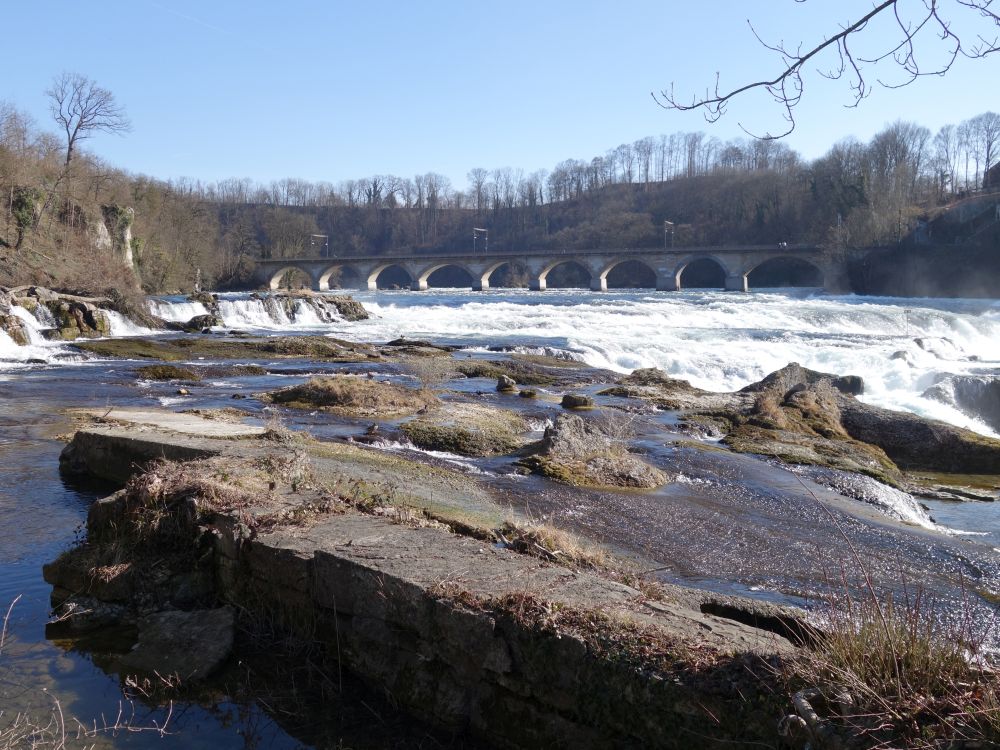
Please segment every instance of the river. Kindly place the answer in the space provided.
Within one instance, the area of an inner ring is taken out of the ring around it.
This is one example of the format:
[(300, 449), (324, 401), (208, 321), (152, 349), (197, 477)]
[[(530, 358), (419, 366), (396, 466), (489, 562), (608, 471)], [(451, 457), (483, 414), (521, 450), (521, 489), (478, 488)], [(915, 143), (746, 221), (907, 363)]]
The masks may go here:
[[(461, 356), (489, 356), (509, 350), (555, 354), (616, 372), (656, 366), (701, 388), (720, 391), (741, 388), (794, 360), (814, 370), (863, 376), (866, 401), (947, 421), (992, 436), (996, 432), (985, 420), (928, 389), (949, 375), (993, 376), (1000, 373), (1000, 303), (994, 301), (833, 297), (802, 290), (749, 293), (549, 290), (545, 292), (431, 290), (427, 292), (354, 292), (373, 317), (367, 321), (323, 323), (310, 306), (300, 302), (293, 319), (244, 293), (220, 297), (224, 328), (263, 334), (320, 333), (360, 341), (384, 341), (402, 336), (464, 347)], [(553, 490), (506, 472), (504, 461), (463, 462), (468, 471), (485, 472), (512, 500), (660, 567), (664, 580), (806, 605), (819, 595), (819, 579), (839, 576), (844, 563), (824, 501), (863, 549), (876, 551), (874, 564), (885, 574), (923, 583), (946, 599), (967, 581), (975, 591), (1000, 595), (1000, 503), (927, 503), (929, 512), (909, 496), (873, 482), (823, 472), (789, 471), (766, 462), (669, 440), (672, 415), (665, 413), (645, 421), (636, 438), (652, 460), (680, 472), (678, 482), (648, 495)], [(208, 380), (182, 398), (170, 384), (135, 381), (136, 363), (85, 358), (68, 345), (46, 342), (40, 332), (47, 322), (20, 311), (30, 327), (31, 345), (18, 348), (0, 332), (0, 459), (5, 480), (0, 488), (0, 606), (17, 598), (0, 667), (0, 697), (18, 694), (21, 708), (62, 695), (67, 713), (91, 717), (115, 712), (122, 695), (117, 679), (106, 674), (86, 655), (45, 639), (49, 587), (42, 582), (40, 566), (74, 542), (90, 501), (106, 488), (69, 485), (58, 475), (59, 434), (73, 429), (65, 408), (146, 405), (180, 408), (232, 406), (231, 396), (294, 383), (329, 366), (267, 361), (269, 375)], [(192, 702), (174, 708), (168, 740), (182, 747), (294, 747), (316, 741), (307, 733), (286, 731), (259, 703), (225, 697), (211, 704)], [(201, 304), (170, 297), (150, 300), (154, 313), (178, 322), (208, 311)], [(323, 728), (324, 737), (348, 737), (352, 747), (379, 746), (358, 741), (357, 717), (347, 705), (340, 714), (354, 718)], [(98, 736), (98, 744), (160, 747), (160, 735), (148, 732)], [(362, 427), (325, 424), (324, 416), (291, 416), (292, 424), (334, 435)], [(167, 719), (166, 708), (141, 708), (134, 724), (149, 728)], [(392, 737), (398, 746), (419, 746), (424, 729), (406, 726)], [(160, 335), (114, 315), (114, 335)], [(975, 616), (994, 617), (990, 604), (976, 600)], [(263, 407), (251, 398), (238, 402), (252, 414)], [(449, 387), (472, 390), (485, 384), (452, 382)], [(433, 460), (464, 464), (447, 455)]]

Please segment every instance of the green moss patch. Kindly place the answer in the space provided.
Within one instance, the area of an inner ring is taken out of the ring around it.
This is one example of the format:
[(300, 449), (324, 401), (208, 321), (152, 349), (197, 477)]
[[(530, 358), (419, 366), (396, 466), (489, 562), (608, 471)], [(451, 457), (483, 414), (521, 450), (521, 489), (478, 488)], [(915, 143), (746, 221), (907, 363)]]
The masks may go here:
[(192, 370), (187, 368), (163, 364), (165, 365), (150, 365), (137, 368), (136, 374), (139, 379), (165, 381), (174, 380), (197, 381), (201, 380), (201, 376)]

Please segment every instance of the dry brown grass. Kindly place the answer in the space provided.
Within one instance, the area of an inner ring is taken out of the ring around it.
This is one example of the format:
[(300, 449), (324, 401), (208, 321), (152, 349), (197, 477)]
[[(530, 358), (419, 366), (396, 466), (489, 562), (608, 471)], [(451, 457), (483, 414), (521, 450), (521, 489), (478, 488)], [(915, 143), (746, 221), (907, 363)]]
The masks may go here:
[(812, 686), (813, 706), (840, 734), (866, 747), (940, 748), (961, 746), (961, 742), (978, 742), (980, 747), (1000, 746), (1000, 678), (984, 657), (982, 645), (992, 623), (974, 624), (969, 615), (957, 626), (944, 625), (939, 608), (920, 593), (906, 595), (903, 600), (878, 596), (866, 586), (860, 598), (846, 594), (830, 601), (826, 608), (828, 625), (820, 639), (797, 660), (789, 663), (789, 682)]
[(498, 541), (514, 551), (538, 557), (569, 566), (593, 569), (603, 569), (608, 567), (611, 561), (611, 557), (606, 549), (596, 544), (584, 541), (572, 533), (542, 522), (523, 522), (507, 521), (494, 533)]

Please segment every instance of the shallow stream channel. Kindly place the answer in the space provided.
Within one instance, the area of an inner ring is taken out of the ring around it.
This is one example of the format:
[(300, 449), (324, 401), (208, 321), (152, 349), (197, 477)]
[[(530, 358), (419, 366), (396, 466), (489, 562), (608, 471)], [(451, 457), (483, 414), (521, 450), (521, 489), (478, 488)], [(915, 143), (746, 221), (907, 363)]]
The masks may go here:
[[(223, 295), (220, 326), (205, 334), (164, 334), (117, 323), (117, 336), (243, 341), (271, 336), (326, 335), (342, 340), (383, 343), (399, 337), (455, 347), (454, 362), (500, 362), (515, 354), (564, 360), (578, 385), (533, 385), (537, 399), (497, 393), (496, 378), (445, 375), (431, 385), (443, 400), (501, 407), (524, 415), (534, 442), (564, 411), (558, 398), (569, 391), (592, 397), (598, 408), (580, 414), (587, 420), (609, 413), (627, 428), (629, 451), (671, 478), (655, 490), (607, 490), (576, 487), (520, 471), (515, 455), (475, 458), (414, 448), (388, 419), (372, 430), (372, 421), (269, 404), (258, 395), (335, 372), (417, 387), (421, 379), (392, 360), (343, 363), (266, 356), (235, 360), (201, 355), (168, 363), (204, 373), (196, 382), (146, 380), (136, 372), (157, 359), (114, 358), (36, 339), (19, 350), (0, 340), (0, 616), (8, 612), (0, 657), (0, 711), (55, 717), (54, 731), (65, 732), (68, 746), (188, 747), (473, 747), (404, 716), (385, 696), (344, 675), (310, 675), (274, 657), (275, 645), (247, 638), (226, 670), (197, 696), (164, 705), (148, 685), (122, 684), (100, 655), (129, 645), (129, 633), (114, 634), (114, 644), (63, 639), (50, 621), (50, 591), (40, 569), (81, 538), (89, 504), (115, 488), (73, 482), (60, 475), (58, 455), (80, 420), (73, 410), (153, 407), (171, 410), (240, 410), (246, 424), (281, 423), (323, 441), (346, 441), (457, 471), (502, 498), (505, 515), (545, 521), (604, 547), (662, 582), (802, 607), (820, 617), (825, 600), (854, 588), (867, 569), (880, 589), (904, 597), (920, 590), (932, 601), (944, 625), (972, 618), (995, 649), (1000, 635), (992, 626), (1000, 599), (1000, 502), (923, 500), (865, 476), (731, 452), (714, 437), (683, 430), (676, 412), (601, 392), (636, 367), (655, 367), (709, 391), (734, 391), (795, 360), (812, 369), (865, 378), (865, 400), (891, 409), (911, 411), (995, 436), (990, 414), (979, 414), (954, 394), (949, 377), (994, 379), (1000, 371), (1000, 305), (983, 301), (835, 298), (801, 292), (752, 294), (619, 292), (604, 295), (575, 291), (470, 293), (438, 289), (427, 293), (364, 292), (354, 295), (373, 316), (365, 321), (322, 320), (305, 307), (279, 314), (249, 295)], [(175, 297), (151, 299), (152, 312), (178, 322), (208, 312), (202, 304)], [(240, 373), (233, 365), (257, 366)]]

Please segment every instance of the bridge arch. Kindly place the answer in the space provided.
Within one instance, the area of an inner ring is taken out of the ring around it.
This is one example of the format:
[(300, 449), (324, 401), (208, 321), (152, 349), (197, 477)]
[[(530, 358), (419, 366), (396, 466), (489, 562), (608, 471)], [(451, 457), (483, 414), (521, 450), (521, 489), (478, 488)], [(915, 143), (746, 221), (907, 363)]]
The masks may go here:
[(644, 286), (656, 288), (657, 284), (657, 270), (653, 264), (647, 259), (636, 257), (620, 257), (612, 260), (603, 266), (596, 278), (596, 283), (592, 283), (591, 288), (595, 291), (606, 291), (608, 287), (608, 275), (617, 268), (625, 264), (640, 266), (649, 271), (650, 282)]
[(354, 265), (337, 263), (324, 268), (317, 277), (317, 290), (322, 291), (330, 291), (332, 282), (336, 280), (338, 288), (347, 288), (358, 289), (364, 287), (362, 275)]
[[(396, 274), (403, 284), (396, 282), (390, 282), (400, 286), (404, 285), (413, 286), (415, 282), (413, 273), (407, 268), (399, 262), (386, 262), (375, 266), (369, 272), (367, 278), (367, 288), (373, 292), (379, 289), (378, 285), (380, 276), (386, 271), (390, 269), (398, 269), (401, 274)], [(407, 278), (404, 282), (402, 279), (402, 274)]]
[(501, 284), (510, 288), (524, 288), (530, 285), (530, 280), (535, 274), (523, 260), (513, 259), (502, 259), (491, 262), (479, 267), (473, 275), (473, 290), (478, 291), (486, 290), (494, 287), (496, 280), (493, 275), (507, 266), (507, 272), (501, 275), (501, 282), (505, 280), (507, 285)]
[(809, 259), (788, 255), (777, 255), (749, 262), (744, 268), (743, 273), (747, 279), (748, 286), (765, 287), (823, 287), (827, 281), (825, 272), (818, 264)]
[(448, 260), (443, 260), (439, 262), (432, 263), (416, 274), (411, 289), (422, 291), (427, 289), (430, 285), (430, 277), (437, 272), (447, 268), (456, 268), (460, 270), (468, 277), (469, 281), (461, 286), (474, 285), (477, 275), (464, 263)]
[(718, 268), (719, 274), (719, 283), (711, 285), (720, 288), (728, 288), (728, 281), (732, 275), (728, 266), (723, 260), (713, 254), (698, 254), (685, 257), (675, 266), (674, 275), (675, 288), (679, 290), (683, 289), (682, 276), (687, 269), (692, 266), (706, 270), (709, 277), (711, 277), (711, 264)]
[(304, 287), (312, 288), (313, 284), (313, 280), (308, 271), (293, 261), (270, 272), (266, 280), (266, 285), (270, 291), (276, 291), (281, 289), (282, 282), (288, 274), (293, 277), (297, 275), (305, 281)]
[(572, 288), (578, 286), (582, 288), (594, 288), (597, 276), (585, 260), (579, 257), (567, 256), (545, 262), (530, 281), (530, 289), (541, 291), (548, 288), (548, 274), (558, 267), (566, 265), (578, 269), (575, 279), (571, 278), (572, 283), (567, 287)]

